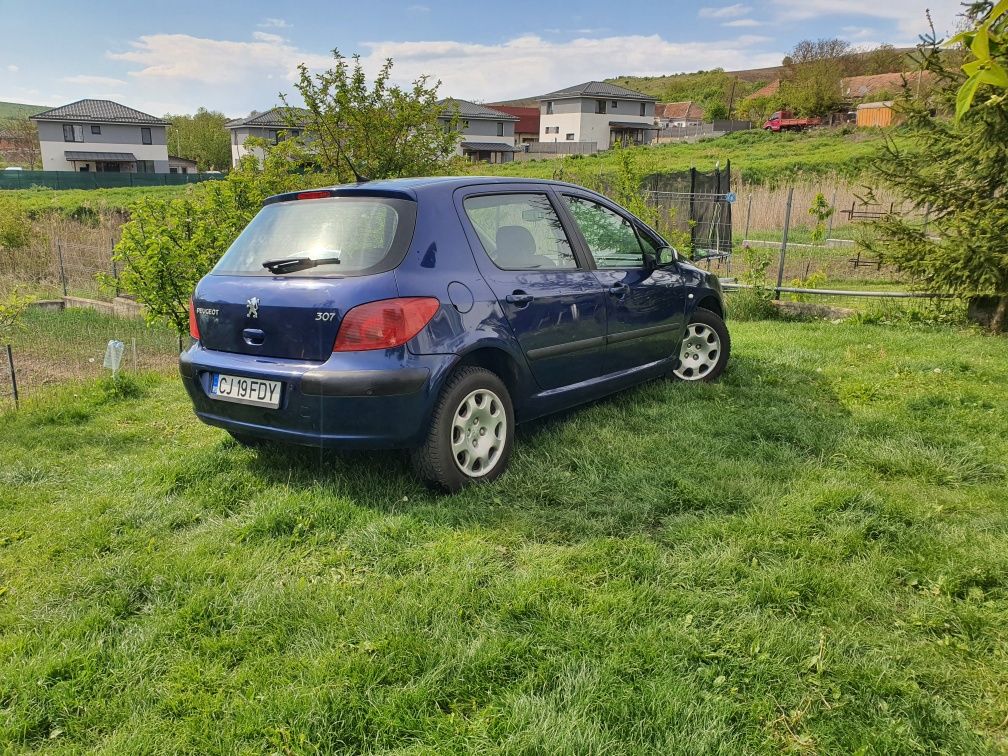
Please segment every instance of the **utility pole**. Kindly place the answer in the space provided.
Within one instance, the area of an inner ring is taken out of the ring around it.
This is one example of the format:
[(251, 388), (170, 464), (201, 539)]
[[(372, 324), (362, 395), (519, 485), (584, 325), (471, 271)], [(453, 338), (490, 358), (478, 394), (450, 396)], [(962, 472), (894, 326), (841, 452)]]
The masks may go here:
[(728, 107), (727, 120), (731, 120), (733, 105), (734, 96), (738, 78), (737, 76), (733, 81)]

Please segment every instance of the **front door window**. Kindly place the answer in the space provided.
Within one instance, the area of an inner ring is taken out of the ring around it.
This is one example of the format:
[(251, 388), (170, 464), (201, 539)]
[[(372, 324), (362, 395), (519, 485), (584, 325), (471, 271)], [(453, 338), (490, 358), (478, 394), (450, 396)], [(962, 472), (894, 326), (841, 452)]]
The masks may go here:
[(588, 247), (600, 269), (624, 269), (632, 267), (639, 268), (643, 263), (643, 251), (635, 231), (627, 219), (599, 204), (583, 198), (565, 195), (565, 200), (583, 236)]

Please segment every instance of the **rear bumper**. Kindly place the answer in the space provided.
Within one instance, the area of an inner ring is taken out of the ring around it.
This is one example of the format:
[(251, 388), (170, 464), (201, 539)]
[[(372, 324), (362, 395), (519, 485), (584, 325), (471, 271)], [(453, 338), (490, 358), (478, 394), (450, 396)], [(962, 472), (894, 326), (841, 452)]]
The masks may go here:
[[(327, 448), (406, 448), (418, 445), (424, 437), (437, 393), (456, 356), (452, 355), (412, 355), (406, 349), (336, 354), (324, 363), (269, 358), (212, 351), (195, 344), (180, 356), (179, 371), (198, 417), (207, 424), (259, 438)], [(210, 396), (211, 374), (220, 373), (282, 382), (280, 408), (273, 409), (222, 401)]]

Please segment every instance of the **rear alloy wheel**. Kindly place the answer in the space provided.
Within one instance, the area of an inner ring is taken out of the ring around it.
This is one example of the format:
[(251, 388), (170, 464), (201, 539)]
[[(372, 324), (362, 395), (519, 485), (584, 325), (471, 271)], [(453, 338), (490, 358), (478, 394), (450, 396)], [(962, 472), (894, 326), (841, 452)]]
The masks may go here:
[(430, 432), (423, 445), (412, 453), (414, 468), (425, 481), (454, 492), (472, 483), (492, 481), (504, 471), (511, 451), (514, 422), (513, 410), (509, 393), (500, 378), (491, 371), (476, 367), (462, 367), (447, 381), (434, 411)]
[(699, 308), (694, 312), (681, 344), (679, 359), (680, 363), (679, 367), (673, 371), (675, 376), (684, 381), (714, 381), (721, 375), (727, 363), (730, 351), (730, 338), (723, 319), (710, 310)]

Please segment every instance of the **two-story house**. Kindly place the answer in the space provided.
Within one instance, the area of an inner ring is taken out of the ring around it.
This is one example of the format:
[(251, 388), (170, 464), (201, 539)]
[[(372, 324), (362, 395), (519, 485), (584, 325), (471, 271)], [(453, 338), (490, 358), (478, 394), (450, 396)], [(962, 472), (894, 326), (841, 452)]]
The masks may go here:
[(443, 115), (440, 119), (447, 129), (453, 117), (457, 116), (460, 136), (457, 153), (471, 160), (494, 163), (509, 162), (514, 159), (515, 125), (518, 121), (518, 117), (488, 107), (464, 100), (450, 98), (441, 101)]
[(169, 173), (169, 164), (166, 137), (167, 121), (109, 100), (84, 99), (30, 116), (37, 123), (43, 170), (50, 171)]
[(607, 149), (618, 142), (625, 144), (647, 144), (654, 140), (657, 130), (654, 124), (656, 98), (606, 82), (591, 81), (554, 92), (540, 97), (540, 142), (596, 142), (599, 150)]
[[(249, 116), (229, 121), (226, 126), (231, 136), (232, 165), (236, 168), (243, 156), (253, 154), (261, 161), (264, 156), (262, 149), (244, 145), (246, 140), (251, 137), (263, 139), (272, 144), (278, 144), (282, 139), (299, 136), (304, 126), (301, 110), (294, 108), (276, 107), (264, 112), (254, 112)], [(289, 119), (292, 115), (298, 125), (292, 126)]]

